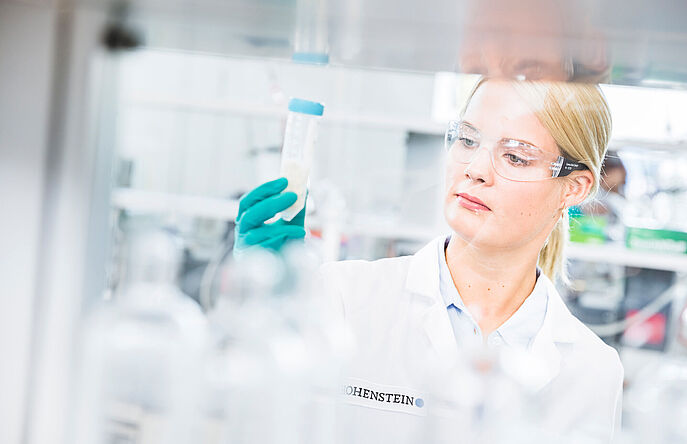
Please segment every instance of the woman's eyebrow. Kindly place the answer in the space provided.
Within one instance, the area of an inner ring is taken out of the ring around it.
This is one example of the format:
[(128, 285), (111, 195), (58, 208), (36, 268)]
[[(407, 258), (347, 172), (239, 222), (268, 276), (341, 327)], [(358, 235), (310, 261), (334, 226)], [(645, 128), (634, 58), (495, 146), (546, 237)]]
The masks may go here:
[(522, 143), (536, 149), (541, 150), (538, 146), (528, 141), (520, 139), (518, 139), (510, 137), (505, 137), (500, 140), (508, 140), (515, 141), (521, 143)]
[(463, 124), (473, 130), (479, 133), (479, 130), (473, 125), (469, 122), (465, 120), (463, 120), (462, 123)]
[[(519, 142), (541, 151), (544, 151), (536, 145), (526, 140), (514, 138), (512, 137), (504, 137), (500, 140), (509, 140)], [(479, 129), (478, 129), (472, 124), (468, 121), (463, 119), (462, 124), (477, 132), (478, 133), (480, 133)]]

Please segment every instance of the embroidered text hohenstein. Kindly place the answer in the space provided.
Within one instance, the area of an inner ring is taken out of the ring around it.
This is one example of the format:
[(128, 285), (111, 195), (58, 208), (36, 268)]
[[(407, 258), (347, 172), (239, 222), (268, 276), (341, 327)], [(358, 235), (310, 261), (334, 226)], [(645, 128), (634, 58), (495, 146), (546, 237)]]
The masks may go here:
[[(380, 402), (409, 405), (415, 405), (415, 397), (399, 393), (388, 393), (376, 391), (366, 388), (349, 385), (345, 385), (343, 388), (344, 394), (348, 396), (355, 396)], [(418, 407), (422, 407), (419, 404)]]

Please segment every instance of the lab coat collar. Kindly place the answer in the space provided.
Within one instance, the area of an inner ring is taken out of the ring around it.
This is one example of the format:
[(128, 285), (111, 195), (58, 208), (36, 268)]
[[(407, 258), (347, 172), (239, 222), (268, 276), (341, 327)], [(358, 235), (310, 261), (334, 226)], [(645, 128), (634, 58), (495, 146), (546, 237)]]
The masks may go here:
[(443, 365), (453, 365), (459, 357), (456, 339), (447, 314), (447, 310), (440, 292), (440, 272), (437, 257), (438, 242), (444, 242), (446, 235), (434, 239), (416, 253), (411, 259), (406, 280), (405, 290), (423, 298), (422, 311), (421, 315), (424, 329), (432, 346), (436, 352), (439, 362)]
[(441, 302), (439, 274), (439, 265), (437, 259), (437, 253), (438, 243), (444, 241), (447, 236), (443, 235), (435, 238), (413, 255), (410, 262), (405, 285), (407, 291), (429, 298), (435, 301)]
[(546, 327), (550, 333), (553, 341), (559, 343), (573, 343), (579, 338), (579, 331), (577, 328), (578, 320), (571, 314), (554, 285), (546, 275), (542, 274), (539, 279), (543, 279), (546, 285), (548, 297), (547, 314), (546, 314), (542, 330)]
[[(405, 288), (414, 294), (427, 298), (422, 321), (429, 340), (437, 353), (440, 361), (450, 366), (456, 363), (459, 356), (458, 347), (447, 313), (445, 305), (440, 293), (439, 278), (439, 265), (436, 257), (437, 243), (445, 241), (445, 236), (439, 236), (421, 249), (413, 256), (409, 265)], [(545, 369), (537, 387), (542, 388), (560, 372), (561, 355), (558, 344), (563, 343), (574, 343), (578, 337), (576, 326), (576, 320), (565, 305), (554, 285), (543, 273), (538, 279), (544, 279), (548, 296), (547, 310), (543, 324), (532, 343), (531, 353), (544, 363)]]
[(531, 349), (531, 354), (543, 364), (542, 374), (537, 383), (533, 388), (540, 389), (547, 385), (560, 372), (561, 362), (560, 344), (573, 344), (578, 338), (578, 332), (576, 328), (577, 321), (565, 305), (554, 285), (547, 276), (542, 274), (539, 278), (545, 280), (548, 292), (548, 299), (547, 312), (541, 329), (534, 339)]

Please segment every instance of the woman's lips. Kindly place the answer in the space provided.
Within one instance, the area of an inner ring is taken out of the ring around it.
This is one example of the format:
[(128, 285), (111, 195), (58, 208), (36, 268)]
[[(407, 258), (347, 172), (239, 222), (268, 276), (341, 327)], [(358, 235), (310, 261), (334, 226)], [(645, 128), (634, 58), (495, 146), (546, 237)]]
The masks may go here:
[(477, 211), (491, 211), (489, 207), (487, 206), (479, 199), (466, 193), (457, 194), (458, 199), (458, 203), (462, 206), (470, 210)]

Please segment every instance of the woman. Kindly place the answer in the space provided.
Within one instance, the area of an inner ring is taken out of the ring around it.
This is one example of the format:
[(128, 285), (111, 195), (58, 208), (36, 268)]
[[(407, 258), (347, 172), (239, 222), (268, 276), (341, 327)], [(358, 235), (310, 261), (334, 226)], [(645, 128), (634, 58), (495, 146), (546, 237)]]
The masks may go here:
[[(569, 313), (551, 281), (564, 276), (563, 251), (568, 231), (567, 208), (581, 203), (596, 191), (599, 183), (599, 172), (610, 134), (610, 113), (598, 86), (562, 83), (515, 82), (483, 79), (477, 84), (459, 121), (452, 122), (448, 130), (444, 214), (453, 234), (433, 240), (413, 256), (367, 261), (345, 261), (323, 265), (322, 274), (328, 294), (336, 301), (358, 342), (358, 351), (348, 370), (349, 377), (344, 390), (348, 403), (363, 407), (352, 410), (358, 441), (402, 442), (422, 435), (422, 416), (431, 410), (430, 381), (436, 383), (437, 368), (450, 369), (460, 360), (461, 352), (475, 345), (523, 350), (540, 364), (533, 383), (540, 394), (550, 400), (541, 420), (562, 435), (576, 434), (610, 441), (620, 421), (623, 372), (617, 353)], [(237, 251), (255, 244), (277, 249), (286, 239), (304, 237), (302, 221), (266, 226), (264, 222), (295, 201), (295, 194), (283, 193), (285, 178), (260, 186), (242, 199), (237, 228)]]

